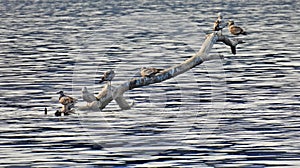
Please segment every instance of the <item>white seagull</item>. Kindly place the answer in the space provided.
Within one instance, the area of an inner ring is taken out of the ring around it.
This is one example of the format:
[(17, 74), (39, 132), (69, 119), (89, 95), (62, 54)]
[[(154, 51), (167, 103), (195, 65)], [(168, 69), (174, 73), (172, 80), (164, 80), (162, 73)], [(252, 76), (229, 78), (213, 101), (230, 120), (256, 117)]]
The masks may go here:
[(241, 35), (239, 34), (246, 35), (247, 34), (241, 27), (234, 25), (234, 21), (230, 20), (228, 23), (229, 28), (229, 32), (234, 35)]

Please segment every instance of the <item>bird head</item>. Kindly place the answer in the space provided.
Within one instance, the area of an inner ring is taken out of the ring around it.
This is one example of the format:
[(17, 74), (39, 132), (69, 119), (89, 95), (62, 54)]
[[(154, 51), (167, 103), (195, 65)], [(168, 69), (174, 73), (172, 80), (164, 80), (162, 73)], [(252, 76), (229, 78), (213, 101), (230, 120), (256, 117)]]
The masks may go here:
[(233, 20), (229, 20), (228, 22), (228, 26), (234, 25), (234, 21)]
[(65, 93), (63, 91), (59, 91), (59, 92), (56, 93), (62, 95)]
[(221, 19), (222, 19), (222, 15), (220, 11), (218, 14), (218, 18)]
[(104, 71), (104, 75), (106, 75), (114, 73), (114, 71), (110, 69), (111, 70), (109, 70), (105, 72)]

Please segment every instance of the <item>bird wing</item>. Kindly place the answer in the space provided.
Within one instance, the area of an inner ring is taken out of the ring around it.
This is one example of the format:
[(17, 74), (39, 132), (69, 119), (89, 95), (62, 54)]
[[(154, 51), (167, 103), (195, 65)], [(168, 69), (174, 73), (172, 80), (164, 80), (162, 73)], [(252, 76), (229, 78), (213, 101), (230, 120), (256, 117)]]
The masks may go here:
[(147, 68), (147, 74), (148, 76), (152, 76), (156, 74), (157, 73), (157, 69), (153, 68), (149, 68), (148, 70)]
[(147, 71), (147, 69), (142, 69), (140, 73), (142, 77), (145, 77), (149, 75)]
[(69, 96), (64, 96), (60, 98), (59, 101), (61, 104), (66, 105), (72, 103), (74, 103), (78, 100)]
[(115, 74), (113, 70), (108, 76), (107, 78), (109, 78), (107, 80), (111, 81), (115, 76)]
[(146, 68), (142, 69), (140, 73), (142, 77), (151, 77), (160, 72), (164, 70), (163, 69), (159, 69), (150, 67), (148, 68)]
[(222, 29), (226, 27), (227, 25), (227, 23), (221, 22), (219, 24), (219, 28)]

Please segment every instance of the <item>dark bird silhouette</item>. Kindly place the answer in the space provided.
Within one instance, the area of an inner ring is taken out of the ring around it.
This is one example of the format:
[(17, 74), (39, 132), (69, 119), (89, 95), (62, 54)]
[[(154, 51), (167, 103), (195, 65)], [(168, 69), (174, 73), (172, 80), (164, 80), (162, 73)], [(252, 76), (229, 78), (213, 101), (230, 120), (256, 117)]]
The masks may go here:
[(44, 114), (47, 115), (47, 108), (45, 106), (44, 110)]
[(155, 76), (155, 75), (163, 70), (164, 69), (158, 69), (150, 67), (146, 68), (147, 67), (142, 67), (140, 73), (142, 77), (151, 77)]
[(234, 25), (234, 21), (230, 20), (228, 23), (229, 28), (229, 32), (234, 35), (241, 35), (239, 34), (246, 35), (247, 34), (241, 27)]

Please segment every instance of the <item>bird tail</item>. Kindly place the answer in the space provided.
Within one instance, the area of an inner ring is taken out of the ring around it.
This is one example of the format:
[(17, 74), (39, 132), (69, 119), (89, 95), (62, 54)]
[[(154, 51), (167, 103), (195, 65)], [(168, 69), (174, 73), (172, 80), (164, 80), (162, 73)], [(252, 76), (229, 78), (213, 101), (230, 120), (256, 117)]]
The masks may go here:
[(247, 35), (248, 33), (244, 31), (240, 34)]
[(105, 81), (103, 76), (100, 81), (97, 83), (99, 84), (103, 83)]

